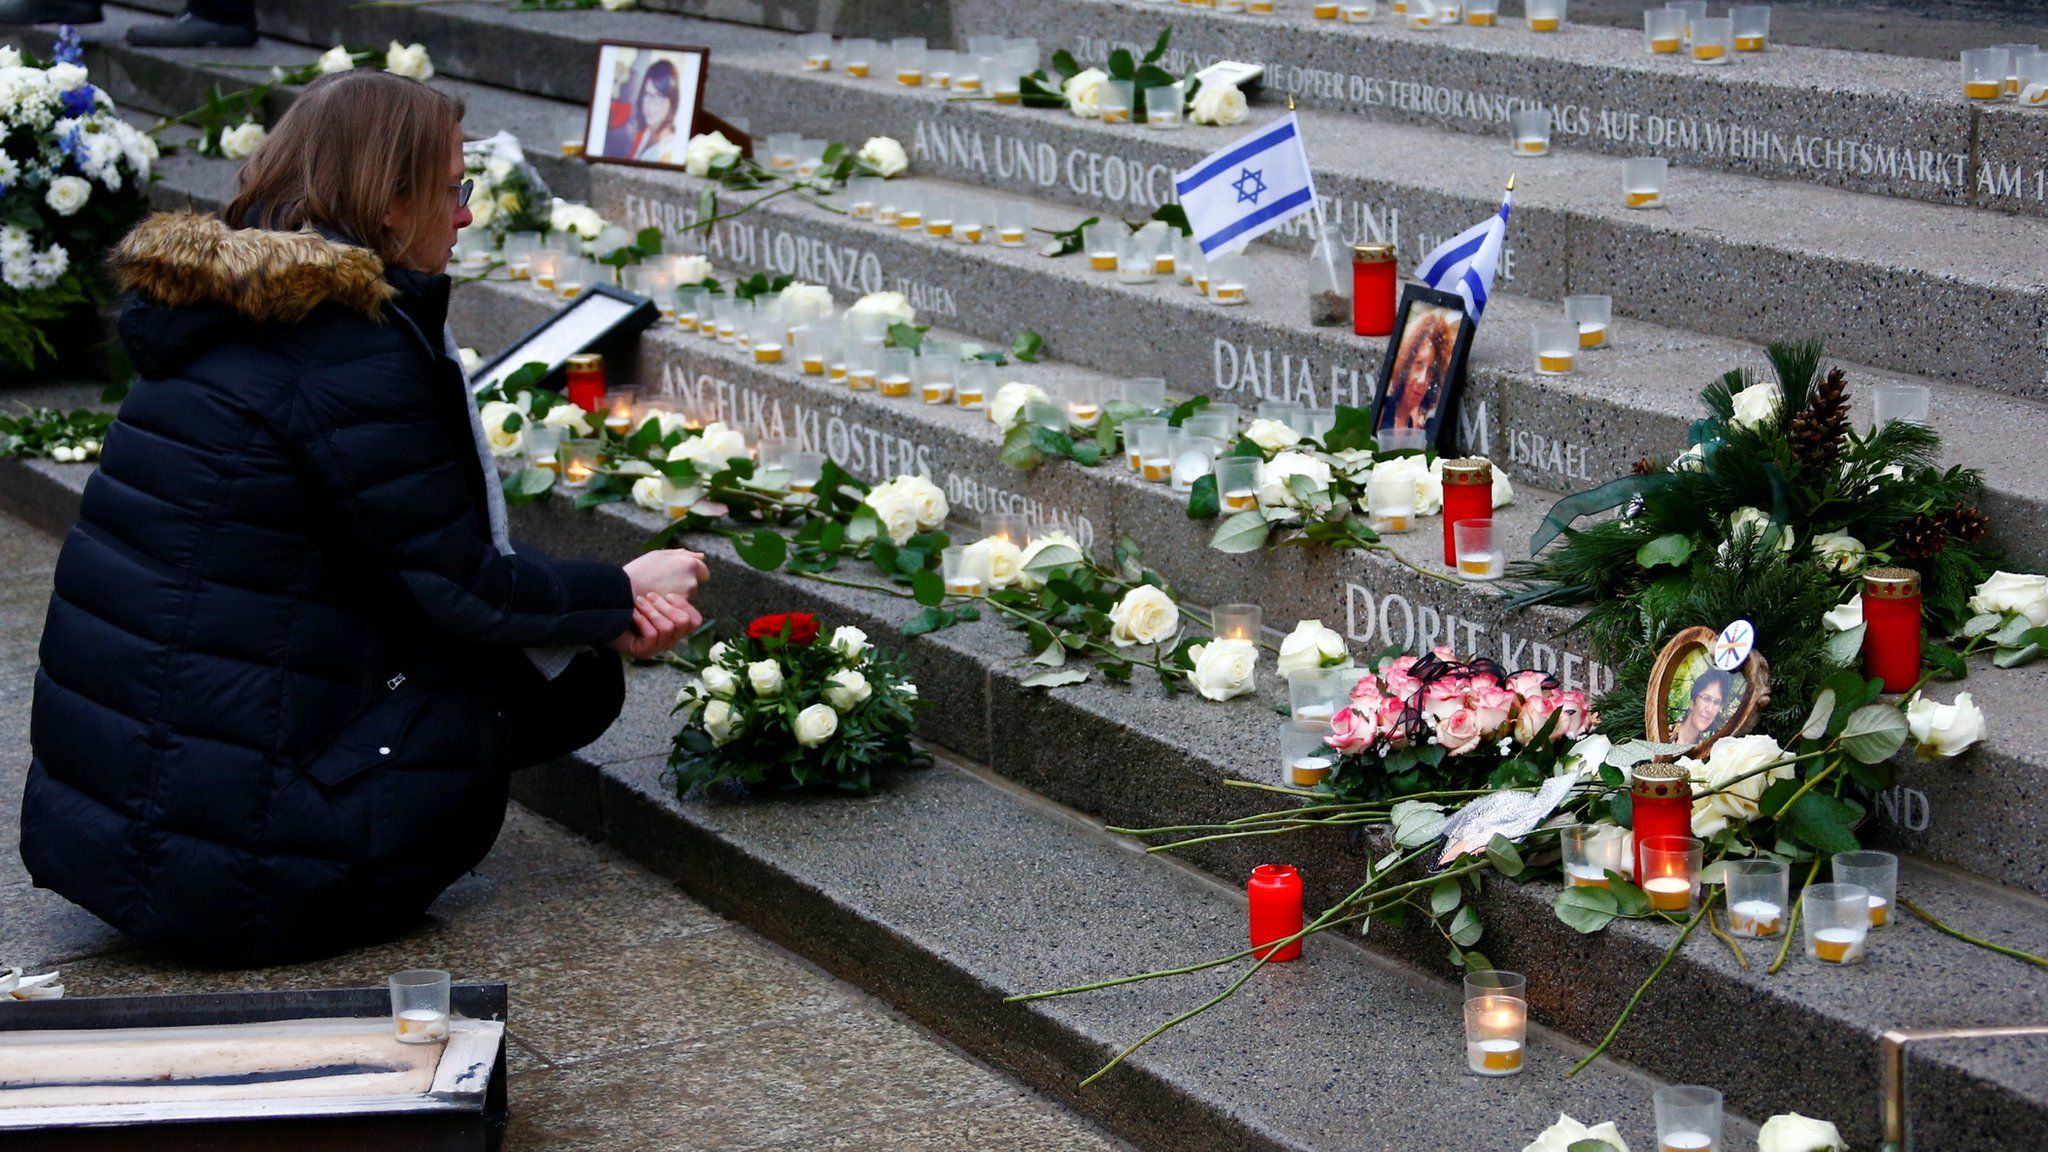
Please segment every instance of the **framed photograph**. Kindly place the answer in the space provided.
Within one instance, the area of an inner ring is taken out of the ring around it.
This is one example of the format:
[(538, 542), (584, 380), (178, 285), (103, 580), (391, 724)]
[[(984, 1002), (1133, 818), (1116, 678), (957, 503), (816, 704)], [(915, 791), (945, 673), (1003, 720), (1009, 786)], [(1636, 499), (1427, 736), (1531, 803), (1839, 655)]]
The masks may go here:
[(528, 363), (540, 362), (549, 367), (543, 386), (560, 389), (559, 373), (571, 356), (623, 339), (631, 339), (654, 323), (660, 312), (651, 300), (603, 284), (590, 288), (482, 366), (470, 378), (472, 389), (479, 391), (498, 384)]
[(1717, 667), (1716, 646), (1721, 634), (1712, 628), (1696, 627), (1680, 631), (1663, 649), (1653, 668), (1645, 703), (1645, 725), (1648, 738), (1654, 742), (1685, 745), (1689, 756), (1704, 757), (1718, 739), (1748, 733), (1769, 698), (1768, 663), (1760, 653), (1752, 653), (1736, 668)]
[(584, 143), (587, 160), (677, 169), (683, 168), (686, 146), (701, 120), (709, 53), (707, 48), (606, 41), (599, 42)]
[(1456, 430), (1457, 406), (1474, 327), (1459, 296), (1411, 284), (1403, 293), (1395, 329), (1396, 337), (1389, 341), (1373, 409), (1374, 431), (1383, 448), (1388, 447), (1385, 432), (1422, 432), (1422, 445), (1448, 452)]

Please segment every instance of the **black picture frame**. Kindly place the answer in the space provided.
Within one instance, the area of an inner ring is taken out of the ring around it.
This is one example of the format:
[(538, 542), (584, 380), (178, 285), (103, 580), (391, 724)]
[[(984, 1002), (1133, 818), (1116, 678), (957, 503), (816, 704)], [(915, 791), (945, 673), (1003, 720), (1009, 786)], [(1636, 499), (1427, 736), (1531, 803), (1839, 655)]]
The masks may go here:
[[(1427, 406), (1427, 417), (1422, 424), (1427, 445), (1446, 455), (1454, 450), (1459, 406), (1465, 381), (1466, 364), (1476, 325), (1460, 296), (1413, 284), (1406, 286), (1399, 305), (1394, 333), (1388, 341), (1378, 377), (1372, 411), (1374, 436), (1377, 440), (1384, 430), (1397, 425), (1395, 409), (1412, 390), (1406, 386), (1396, 390), (1395, 373), (1412, 374), (1412, 367), (1403, 362), (1403, 353), (1411, 341), (1410, 325), (1417, 307), (1429, 309), (1435, 314), (1454, 313), (1457, 319), (1447, 367), (1428, 371), (1436, 394), (1432, 403), (1426, 390), (1421, 402)], [(1399, 426), (1415, 426), (1411, 420), (1400, 420)]]
[[(471, 376), (472, 388), (480, 391), (499, 382), (500, 377), (538, 359), (549, 368), (540, 385), (560, 391), (562, 370), (571, 356), (604, 348), (637, 336), (658, 321), (660, 311), (653, 300), (605, 284), (591, 287), (480, 366)], [(627, 306), (622, 310), (607, 308), (616, 314), (597, 323), (589, 320), (589, 310), (602, 300)]]
[(593, 59), (593, 80), (586, 107), (586, 122), (583, 136), (585, 160), (591, 162), (679, 171), (685, 167), (680, 159), (672, 162), (642, 160), (608, 154), (605, 139), (609, 132), (599, 130), (601, 125), (608, 126), (612, 95), (611, 74), (618, 67), (617, 50), (622, 49), (694, 57), (695, 83), (691, 86), (688, 108), (678, 107), (674, 116), (683, 144), (693, 135), (716, 128), (750, 153), (751, 143), (724, 121), (704, 113), (704, 94), (710, 63), (709, 47), (616, 40), (599, 40)]

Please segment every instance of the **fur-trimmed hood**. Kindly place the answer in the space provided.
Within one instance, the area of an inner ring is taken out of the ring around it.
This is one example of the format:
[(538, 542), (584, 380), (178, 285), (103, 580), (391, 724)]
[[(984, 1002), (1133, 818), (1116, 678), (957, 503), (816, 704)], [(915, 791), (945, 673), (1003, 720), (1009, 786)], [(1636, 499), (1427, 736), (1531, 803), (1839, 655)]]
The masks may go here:
[(287, 233), (256, 228), (233, 229), (216, 217), (190, 212), (155, 213), (133, 230), (111, 253), (108, 266), (118, 288), (161, 308), (179, 309), (206, 304), (218, 305), (244, 319), (267, 324), (296, 325), (322, 303), (332, 302), (375, 320), (396, 290), (386, 282), (383, 262), (370, 250), (332, 239), (310, 229)]

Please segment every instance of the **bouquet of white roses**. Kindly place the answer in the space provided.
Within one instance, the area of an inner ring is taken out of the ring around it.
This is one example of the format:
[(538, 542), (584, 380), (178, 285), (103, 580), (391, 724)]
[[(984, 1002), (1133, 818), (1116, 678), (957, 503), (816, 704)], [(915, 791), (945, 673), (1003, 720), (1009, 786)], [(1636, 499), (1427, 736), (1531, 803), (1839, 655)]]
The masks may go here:
[(466, 179), (475, 182), (469, 205), (472, 216), (471, 228), (488, 234), (494, 247), (509, 233), (523, 231), (547, 232), (552, 227), (555, 201), (551, 190), (526, 158), (518, 138), (506, 130), (489, 137), (463, 144)]
[(682, 689), (674, 709), (684, 724), (675, 738), (669, 764), (679, 794), (719, 780), (783, 789), (819, 786), (860, 794), (871, 790), (877, 771), (929, 764), (930, 756), (912, 743), (917, 692), (898, 657), (873, 648), (860, 628), (840, 627), (822, 644), (817, 617), (802, 613), (782, 613), (754, 619), (743, 637), (712, 645), (703, 657), (699, 682)]

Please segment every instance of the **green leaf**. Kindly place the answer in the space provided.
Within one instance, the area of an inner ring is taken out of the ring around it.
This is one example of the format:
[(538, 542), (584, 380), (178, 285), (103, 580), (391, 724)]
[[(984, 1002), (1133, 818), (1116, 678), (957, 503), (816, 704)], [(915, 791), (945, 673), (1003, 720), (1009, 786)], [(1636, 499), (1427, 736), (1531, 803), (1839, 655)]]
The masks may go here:
[(1067, 661), (1066, 645), (1058, 639), (1052, 639), (1033, 659), (1032, 663), (1054, 668), (1063, 667)]
[(1691, 556), (1694, 546), (1691, 537), (1682, 533), (1669, 533), (1650, 540), (1639, 547), (1636, 554), (1637, 564), (1646, 569), (1667, 565), (1674, 567), (1682, 566)]
[(1151, 215), (1151, 220), (1165, 223), (1183, 236), (1192, 235), (1192, 229), (1183, 207), (1177, 203), (1165, 203), (1156, 208)]
[(1037, 450), (1047, 456), (1072, 457), (1074, 449), (1073, 440), (1066, 432), (1038, 425), (1027, 426), (1032, 443)]
[(1515, 844), (1503, 835), (1497, 834), (1491, 838), (1486, 850), (1489, 860), (1496, 871), (1506, 877), (1513, 878), (1520, 874), (1524, 866), (1522, 858)]
[(1615, 899), (1618, 913), (1625, 916), (1642, 916), (1648, 914), (1651, 906), (1647, 894), (1623, 874), (1610, 869), (1606, 871), (1609, 892)]
[(2039, 645), (2030, 643), (2017, 647), (2000, 647), (1993, 656), (1993, 665), (2001, 669), (2008, 669), (2022, 666), (2038, 657), (2042, 649)]
[(1053, 68), (1065, 78), (1070, 78), (1084, 70), (1068, 50), (1062, 49), (1054, 52), (1052, 59)]
[(1404, 848), (1414, 848), (1435, 840), (1441, 832), (1446, 819), (1439, 805), (1420, 801), (1403, 801), (1393, 805), (1389, 815), (1397, 846)]
[(1200, 477), (1192, 487), (1186, 512), (1187, 518), (1193, 520), (1215, 519), (1220, 513), (1220, 502), (1215, 475), (1211, 473)]
[(921, 350), (926, 328), (898, 322), (889, 324), (887, 332), (887, 346), (894, 348), (908, 349), (915, 352)]
[(1478, 942), (1483, 933), (1483, 927), (1476, 913), (1471, 906), (1467, 905), (1459, 908), (1452, 918), (1448, 931), (1450, 938), (1460, 949), (1467, 948)]
[(1581, 934), (1590, 934), (1604, 929), (1617, 917), (1618, 905), (1615, 897), (1609, 890), (1596, 887), (1567, 887), (1559, 893), (1554, 906), (1555, 913), (1561, 921)]
[(1837, 665), (1846, 666), (1853, 664), (1860, 654), (1866, 630), (1865, 623), (1860, 623), (1843, 632), (1833, 634), (1827, 639), (1826, 648), (1829, 661)]
[(525, 467), (507, 476), (503, 482), (503, 490), (508, 502), (517, 504), (536, 499), (548, 492), (555, 483), (556, 477), (553, 471), (537, 467)]
[(1045, 455), (1035, 444), (1032, 429), (1028, 426), (1020, 425), (1006, 433), (999, 457), (1006, 466), (1019, 471), (1032, 471), (1044, 463)]
[(927, 606), (900, 628), (902, 634), (907, 637), (914, 637), (949, 627), (957, 618), (951, 613), (941, 608)]
[(1133, 80), (1136, 70), (1136, 59), (1128, 49), (1118, 48), (1110, 53), (1107, 63), (1107, 71), (1112, 79), (1123, 80)]
[(1171, 35), (1171, 26), (1163, 29), (1152, 47), (1143, 58), (1143, 63), (1152, 64), (1162, 59), (1168, 48)]
[(943, 579), (938, 572), (930, 569), (920, 569), (911, 576), (911, 584), (916, 602), (927, 607), (936, 607), (942, 604), (945, 598), (945, 588)]
[(1802, 739), (1815, 740), (1825, 737), (1834, 712), (1835, 696), (1832, 689), (1823, 688), (1816, 698), (1812, 709), (1799, 734)]
[(1010, 355), (1021, 363), (1037, 363), (1043, 344), (1043, 337), (1035, 331), (1025, 330), (1018, 333), (1013, 339), (1010, 346)]
[(1445, 877), (1432, 887), (1430, 893), (1430, 902), (1432, 915), (1440, 917), (1459, 906), (1463, 898), (1462, 886), (1456, 877)]
[(1077, 463), (1089, 467), (1097, 466), (1102, 458), (1103, 450), (1097, 440), (1090, 438), (1073, 441), (1072, 457)]
[(1860, 846), (1851, 828), (1858, 814), (1851, 806), (1836, 798), (1817, 791), (1805, 793), (1782, 819), (1802, 842), (1819, 852), (1832, 853), (1856, 850)]
[(1907, 721), (1899, 708), (1890, 704), (1878, 703), (1866, 705), (1851, 714), (1841, 733), (1840, 746), (1843, 753), (1863, 764), (1876, 763), (1887, 759), (1900, 749), (1908, 733)]
[(1989, 634), (2003, 625), (2005, 618), (2003, 614), (1986, 612), (1973, 617), (1964, 625), (1962, 635), (1968, 639)]
[(1245, 553), (1255, 551), (1264, 545), (1270, 533), (1270, 527), (1261, 511), (1254, 509), (1236, 514), (1220, 523), (1212, 536), (1211, 547), (1226, 553)]
[(1930, 642), (1923, 647), (1923, 663), (1931, 665), (1942, 678), (1954, 680), (1967, 678), (1968, 673), (1967, 663), (1961, 654), (1942, 644)]
[(778, 532), (764, 528), (734, 541), (735, 553), (752, 568), (763, 571), (773, 571), (781, 567), (787, 557), (786, 541)]
[(1027, 677), (1022, 681), (1022, 686), (1034, 688), (1057, 688), (1081, 683), (1087, 680), (1091, 674), (1091, 670), (1084, 665), (1071, 668), (1059, 668), (1050, 670)]
[(1065, 544), (1053, 544), (1042, 548), (1022, 570), (1042, 582), (1057, 570), (1078, 564), (1084, 559), (1078, 550)]
[(1566, 1152), (1620, 1152), (1613, 1144), (1605, 1140), (1590, 1138), (1576, 1141), (1567, 1147)]

